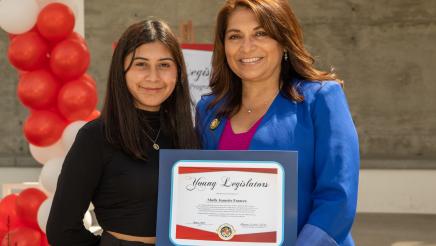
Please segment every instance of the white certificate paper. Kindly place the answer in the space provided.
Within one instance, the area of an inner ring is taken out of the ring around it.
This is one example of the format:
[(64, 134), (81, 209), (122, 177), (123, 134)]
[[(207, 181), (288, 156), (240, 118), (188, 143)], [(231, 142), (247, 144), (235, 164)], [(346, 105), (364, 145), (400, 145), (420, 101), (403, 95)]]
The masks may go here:
[(193, 161), (188, 160), (177, 162), (172, 169), (170, 221), (170, 239), (176, 245), (280, 245), (283, 241), (284, 213), (284, 173), (281, 165), (273, 161)]

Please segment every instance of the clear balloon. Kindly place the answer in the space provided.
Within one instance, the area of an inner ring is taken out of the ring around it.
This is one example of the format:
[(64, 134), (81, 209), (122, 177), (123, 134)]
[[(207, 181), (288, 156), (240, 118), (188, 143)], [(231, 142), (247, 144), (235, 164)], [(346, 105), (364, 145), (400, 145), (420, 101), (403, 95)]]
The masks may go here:
[(35, 0), (2, 0), (0, 3), (0, 27), (9, 33), (14, 34), (19, 34), (24, 33), (30, 30), (35, 25), (39, 11), (39, 6)]

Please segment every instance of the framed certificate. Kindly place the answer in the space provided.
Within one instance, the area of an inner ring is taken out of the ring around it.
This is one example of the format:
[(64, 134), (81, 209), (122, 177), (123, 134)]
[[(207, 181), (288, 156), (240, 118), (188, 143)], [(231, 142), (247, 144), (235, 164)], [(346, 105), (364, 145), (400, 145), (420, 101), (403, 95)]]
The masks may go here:
[(157, 245), (256, 245), (294, 245), (296, 240), (297, 220), (297, 152), (277, 151), (220, 151), (198, 150), (161, 150), (160, 157), (159, 192), (157, 235)]

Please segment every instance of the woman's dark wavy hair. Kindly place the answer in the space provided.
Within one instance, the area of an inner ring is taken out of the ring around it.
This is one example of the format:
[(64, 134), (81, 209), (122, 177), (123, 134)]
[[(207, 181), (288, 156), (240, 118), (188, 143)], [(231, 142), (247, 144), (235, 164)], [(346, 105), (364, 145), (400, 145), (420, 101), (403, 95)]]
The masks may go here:
[(241, 80), (230, 68), (227, 62), (225, 54), (225, 35), (229, 17), (237, 8), (242, 7), (246, 8), (252, 11), (257, 18), (260, 24), (270, 36), (278, 42), (288, 53), (288, 62), (282, 58), (280, 75), (281, 91), (291, 99), (298, 102), (304, 101), (304, 97), (299, 92), (296, 85), (292, 83), (292, 78), (298, 78), (304, 80), (318, 81), (335, 80), (342, 84), (343, 82), (337, 79), (333, 72), (329, 72), (317, 70), (314, 66), (315, 60), (304, 47), (302, 30), (287, 0), (227, 0), (217, 15), (215, 35), (214, 48), (212, 59), (212, 74), (210, 84), (211, 90), (211, 94), (216, 96), (207, 108), (211, 108), (224, 98), (224, 103), (217, 112), (219, 116), (230, 116), (237, 112), (241, 106), (242, 84)]
[[(113, 54), (110, 69), (104, 105), (102, 111), (102, 118), (105, 129), (105, 135), (109, 143), (118, 147), (127, 153), (139, 159), (147, 160), (146, 149), (151, 147), (150, 141), (144, 137), (143, 131), (150, 128), (151, 126), (144, 125), (144, 121), (140, 120), (138, 111), (134, 105), (134, 99), (129, 91), (126, 83), (125, 74), (130, 68), (135, 57), (135, 52), (138, 47), (144, 44), (155, 42), (160, 42), (169, 49), (177, 65), (177, 77), (175, 89), (169, 97), (161, 104), (161, 127), (167, 131), (175, 148), (185, 148), (190, 149), (199, 147), (198, 139), (194, 130), (191, 109), (192, 103), (190, 95), (185, 62), (183, 56), (181, 49), (176, 37), (167, 24), (160, 20), (151, 18), (132, 25), (125, 31), (119, 40)], [(127, 56), (133, 52), (130, 64), (126, 70), (124, 67), (124, 63)]]

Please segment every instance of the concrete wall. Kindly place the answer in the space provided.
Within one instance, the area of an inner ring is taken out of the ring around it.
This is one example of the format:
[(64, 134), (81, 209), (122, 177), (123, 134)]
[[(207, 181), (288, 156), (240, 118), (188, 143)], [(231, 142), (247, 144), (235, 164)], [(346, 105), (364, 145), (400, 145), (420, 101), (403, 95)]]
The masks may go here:
[(377, 169), (365, 169), (360, 172), (359, 182), (358, 201), (357, 211), (363, 213), (405, 213), (436, 214), (436, 195), (434, 191), (436, 186), (436, 170), (413, 170), (385, 169), (381, 170)]
[[(331, 66), (335, 67), (338, 74), (346, 83), (345, 88), (349, 102), (359, 133), (364, 167), (381, 168), (436, 168), (436, 87), (432, 85), (435, 81), (436, 47), (436, 1), (428, 0), (389, 0), (381, 1), (347, 0), (330, 1), (320, 0), (292, 0), (291, 3), (304, 28), (306, 44), (309, 50), (316, 56), (319, 67), (327, 69)], [(211, 42), (215, 15), (223, 1), (219, 0), (135, 0), (115, 1), (93, 0), (85, 2), (85, 34), (92, 54), (90, 72), (97, 79), (100, 102), (100, 106), (104, 95), (106, 78), (112, 50), (111, 45), (129, 24), (150, 15), (158, 16), (168, 21), (172, 28), (178, 32), (180, 21), (193, 20), (196, 42)], [(0, 84), (0, 116), (1, 120), (0, 135), (0, 166), (20, 166), (33, 165), (33, 161), (29, 155), (27, 143), (22, 135), (21, 127), (27, 113), (17, 100), (16, 93), (17, 76), (6, 59), (8, 38), (4, 32), (0, 32)]]

